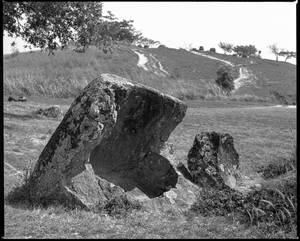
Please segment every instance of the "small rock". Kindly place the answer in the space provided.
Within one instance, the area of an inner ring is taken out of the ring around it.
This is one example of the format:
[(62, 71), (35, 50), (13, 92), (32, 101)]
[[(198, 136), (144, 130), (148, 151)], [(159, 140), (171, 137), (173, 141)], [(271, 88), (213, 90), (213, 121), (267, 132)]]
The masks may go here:
[(17, 99), (11, 96), (9, 96), (8, 99), (9, 102), (13, 101), (17, 101)]
[(27, 101), (26, 97), (22, 96), (18, 98), (18, 101), (23, 102)]
[(255, 184), (251, 187), (254, 189), (258, 191), (260, 191), (262, 189), (262, 185), (258, 183), (256, 184)]
[(9, 102), (13, 101), (18, 102), (23, 102), (27, 101), (26, 97), (23, 96), (19, 97), (15, 97), (9, 96), (8, 99)]
[(36, 114), (52, 118), (57, 118), (61, 116), (62, 116), (63, 113), (61, 109), (58, 105), (53, 105), (55, 106), (52, 106), (48, 108), (44, 109), (40, 108), (40, 109), (36, 111)]

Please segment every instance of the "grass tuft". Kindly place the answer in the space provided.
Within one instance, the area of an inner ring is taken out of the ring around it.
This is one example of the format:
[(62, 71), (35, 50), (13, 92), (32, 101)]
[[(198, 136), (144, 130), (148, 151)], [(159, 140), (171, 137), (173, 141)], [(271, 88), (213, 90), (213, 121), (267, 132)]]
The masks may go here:
[(122, 195), (114, 197), (108, 201), (105, 205), (98, 209), (98, 211), (107, 213), (111, 216), (114, 216), (120, 218), (127, 216), (131, 212), (134, 210), (140, 210), (142, 207), (140, 203), (136, 201), (132, 201), (127, 198), (126, 195)]
[(199, 193), (197, 201), (193, 205), (190, 212), (206, 216), (230, 216), (234, 215), (241, 223), (257, 226), (261, 230), (274, 234), (282, 232), (284, 233), (288, 233), (293, 231), (297, 225), (297, 187), (296, 176), (294, 172), (289, 172), (287, 177), (282, 182), (281, 176), (273, 178), (272, 185), (266, 186), (259, 190), (251, 191), (245, 194), (229, 188), (221, 189), (206, 188)]

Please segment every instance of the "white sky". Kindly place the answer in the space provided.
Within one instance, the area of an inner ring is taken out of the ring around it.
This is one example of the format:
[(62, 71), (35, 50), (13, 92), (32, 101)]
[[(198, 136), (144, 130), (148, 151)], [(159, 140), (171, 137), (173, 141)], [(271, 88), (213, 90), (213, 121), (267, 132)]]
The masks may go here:
[[(278, 47), (284, 49), (292, 51), (296, 51), (296, 2), (188, 2), (104, 2), (104, 13), (108, 10), (112, 11), (119, 19), (134, 20), (133, 24), (136, 29), (142, 32), (144, 36), (159, 41), (169, 47), (177, 48), (190, 46), (195, 47), (204, 46), (205, 51), (214, 46), (218, 52), (224, 53), (218, 46), (219, 41), (231, 43), (234, 45), (246, 45), (250, 44), (255, 45), (257, 49), (262, 51), (262, 58), (276, 59), (267, 46), (276, 42)], [(4, 36), (4, 54), (11, 52), (10, 44), (12, 40)], [(20, 51), (23, 51), (21, 40), (17, 40), (17, 46)], [(292, 58), (290, 62), (295, 64), (296, 60)], [(284, 60), (282, 56), (280, 60)]]

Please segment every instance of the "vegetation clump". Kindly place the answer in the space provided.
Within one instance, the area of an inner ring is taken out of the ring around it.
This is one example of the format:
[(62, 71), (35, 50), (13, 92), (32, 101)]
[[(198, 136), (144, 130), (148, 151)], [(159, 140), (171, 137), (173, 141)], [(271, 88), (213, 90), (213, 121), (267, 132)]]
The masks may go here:
[(204, 216), (209, 216), (213, 215), (218, 216), (225, 216), (234, 211), (240, 209), (241, 212), (243, 208), (243, 203), (245, 198), (242, 193), (236, 191), (224, 185), (223, 188), (206, 188), (199, 194), (197, 202), (192, 205), (191, 211), (198, 213)]
[(217, 84), (219, 86), (229, 94), (230, 92), (230, 91), (234, 90), (233, 75), (232, 77), (233, 71), (233, 69), (232, 68), (228, 66), (223, 65), (219, 67), (217, 71), (217, 77), (215, 80), (215, 81)]
[(109, 200), (104, 206), (99, 208), (99, 211), (103, 211), (107, 213), (111, 216), (113, 216), (120, 217), (125, 216), (130, 212), (134, 210), (140, 210), (142, 206), (141, 205), (140, 203), (136, 201), (132, 201), (127, 198), (126, 195), (119, 195)]
[(269, 185), (265, 184), (262, 189), (243, 193), (225, 186), (218, 188), (207, 188), (200, 192), (196, 203), (194, 203), (190, 211), (194, 213), (198, 213), (204, 216), (234, 216), (242, 223), (259, 226), (258, 227), (261, 231), (275, 234), (279, 232), (287, 233), (295, 230), (297, 223), (297, 183), (296, 176), (294, 171), (296, 167), (296, 158), (295, 153), (292, 153), (291, 157), (283, 162), (283, 164), (270, 164), (263, 169), (263, 177), (267, 179), (273, 178), (269, 183)]
[(264, 178), (267, 179), (277, 177), (290, 171), (294, 169), (295, 169), (293, 164), (290, 162), (286, 160), (284, 160), (282, 164), (272, 163), (266, 166), (262, 166), (258, 168), (258, 173), (261, 173)]
[(295, 175), (287, 181), (280, 188), (275, 187), (269, 188), (265, 187), (260, 190), (251, 191), (246, 194), (241, 193), (228, 187), (222, 189), (210, 188), (205, 189), (199, 194), (197, 202), (194, 203), (190, 211), (193, 213), (200, 214), (204, 216), (233, 216), (242, 223), (251, 225), (255, 225), (259, 228), (269, 233), (275, 233), (281, 231), (286, 233), (292, 231), (297, 226), (297, 185)]

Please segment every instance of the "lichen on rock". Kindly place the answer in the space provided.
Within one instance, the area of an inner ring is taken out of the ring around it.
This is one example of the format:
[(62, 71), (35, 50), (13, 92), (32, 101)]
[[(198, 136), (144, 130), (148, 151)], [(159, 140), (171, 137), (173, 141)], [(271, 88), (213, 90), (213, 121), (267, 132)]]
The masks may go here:
[(188, 168), (194, 182), (201, 186), (220, 187), (224, 185), (234, 188), (236, 184), (236, 177), (238, 174), (239, 160), (239, 156), (233, 145), (233, 140), (232, 136), (226, 133), (206, 132), (202, 132), (196, 135), (193, 145), (188, 154)]
[[(98, 78), (92, 81), (76, 98), (42, 152), (30, 177), (27, 185), (31, 199), (48, 201), (52, 199), (60, 201), (59, 199), (74, 200), (89, 208), (104, 204), (108, 199), (112, 198), (110, 186), (115, 186), (119, 193), (129, 193), (133, 190), (138, 189), (150, 199), (160, 197), (169, 190), (178, 188), (182, 183), (186, 186), (194, 184), (183, 178), (165, 154), (164, 145), (172, 131), (183, 120), (187, 107), (184, 103), (173, 97), (165, 95), (154, 89), (138, 84), (133, 84), (127, 80), (118, 76), (110, 74), (103, 74)], [(177, 184), (180, 178), (181, 184)], [(184, 179), (191, 184), (185, 183)]]

